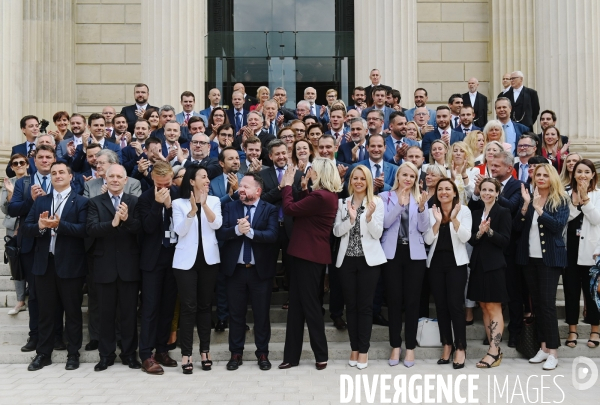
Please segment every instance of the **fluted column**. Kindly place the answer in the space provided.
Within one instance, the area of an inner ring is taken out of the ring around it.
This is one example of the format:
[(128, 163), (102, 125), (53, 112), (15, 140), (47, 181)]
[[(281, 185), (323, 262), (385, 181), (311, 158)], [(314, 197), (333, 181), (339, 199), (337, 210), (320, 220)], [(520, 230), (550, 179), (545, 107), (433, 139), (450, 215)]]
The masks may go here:
[(75, 100), (74, 29), (73, 11), (73, 0), (22, 0), (23, 40), (23, 113), (36, 115), (51, 122), (53, 128), (52, 117), (55, 112), (64, 110), (70, 113), (74, 112)]
[(371, 69), (375, 68), (379, 69), (382, 76), (382, 83), (393, 87), (401, 92), (403, 107), (412, 104), (412, 95), (417, 85), (417, 11), (416, 0), (356, 0), (354, 5), (355, 13), (355, 78), (356, 84), (366, 86), (370, 85), (369, 76)]
[[(492, 58), (493, 74), (490, 85), (491, 89), (491, 101), (502, 89), (502, 75), (516, 71), (522, 71), (525, 77), (523, 85), (536, 89), (536, 71), (535, 66), (536, 60), (535, 33), (536, 26), (534, 6), (535, 0), (490, 0), (490, 36), (492, 44)], [(550, 25), (555, 26), (559, 23), (554, 21)], [(546, 0), (537, 3), (546, 4)]]
[[(2, 162), (9, 156), (11, 146), (21, 141), (23, 137), (19, 128), (19, 121), (22, 115), (22, 50), (23, 34), (22, 25), (23, 5), (22, 0), (5, 0), (0, 3), (0, 22), (1, 26), (0, 47), (0, 78), (1, 82), (0, 101), (0, 150)], [(3, 173), (4, 164), (0, 166)]]
[(205, 56), (206, 12), (207, 7), (206, 0), (144, 0), (142, 4), (142, 81), (150, 87), (150, 100), (153, 105), (171, 104), (179, 111), (180, 95), (184, 90), (192, 91), (196, 97), (196, 111), (203, 107), (205, 80)]
[(600, 77), (600, 30), (598, 23), (600, 16), (600, 4), (595, 0), (546, 0), (536, 2), (536, 12), (537, 82), (541, 109), (550, 109), (556, 112), (558, 119), (557, 125), (561, 132), (568, 135), (576, 150), (583, 152), (594, 148), (593, 144), (600, 145), (600, 137), (597, 132), (600, 127)]

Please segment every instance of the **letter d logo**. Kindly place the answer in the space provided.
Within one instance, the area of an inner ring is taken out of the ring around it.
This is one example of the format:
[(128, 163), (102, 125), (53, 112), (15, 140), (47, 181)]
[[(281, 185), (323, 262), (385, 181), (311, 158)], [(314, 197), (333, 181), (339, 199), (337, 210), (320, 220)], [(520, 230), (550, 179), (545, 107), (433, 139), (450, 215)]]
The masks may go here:
[[(572, 366), (572, 382), (575, 389), (582, 391), (586, 390), (594, 386), (598, 378), (598, 368), (594, 362), (590, 359), (586, 357), (581, 356), (574, 359)], [(582, 382), (589, 377), (588, 381)]]

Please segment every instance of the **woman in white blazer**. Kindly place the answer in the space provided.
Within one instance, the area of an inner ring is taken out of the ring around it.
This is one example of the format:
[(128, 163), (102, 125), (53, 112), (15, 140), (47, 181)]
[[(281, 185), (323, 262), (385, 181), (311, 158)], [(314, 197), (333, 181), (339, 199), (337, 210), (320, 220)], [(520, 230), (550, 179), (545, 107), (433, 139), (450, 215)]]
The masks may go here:
[(437, 184), (432, 208), (430, 208), (430, 221), (432, 226), (424, 235), (424, 242), (431, 245), (427, 260), (427, 266), (429, 270), (429, 279), (436, 307), (441, 342), (444, 346), (442, 357), (438, 360), (438, 364), (448, 364), (454, 346), (455, 354), (452, 367), (459, 369), (464, 367), (466, 352), (466, 322), (463, 309), (464, 299), (464, 292), (467, 280), (467, 265), (469, 261), (466, 245), (471, 236), (472, 217), (468, 207), (460, 204), (459, 192), (456, 185), (449, 179), (441, 179)]
[(340, 247), (337, 258), (336, 265), (340, 270), (340, 277), (346, 308), (348, 332), (352, 351), (349, 362), (350, 366), (357, 366), (360, 370), (367, 367), (372, 325), (372, 306), (374, 294), (380, 274), (380, 265), (386, 262), (385, 254), (379, 241), (383, 232), (384, 207), (382, 200), (373, 194), (373, 181), (371, 172), (365, 165), (359, 165), (351, 171), (348, 189), (350, 196), (346, 199), (339, 200), (339, 205), (334, 225), (333, 232), (336, 237), (341, 237)]
[(581, 292), (583, 291), (586, 306), (586, 310), (583, 322), (591, 325), (591, 332), (587, 344), (591, 349), (600, 346), (600, 336), (599, 332), (600, 314), (590, 292), (590, 281), (589, 270), (591, 266), (595, 265), (594, 255), (600, 253), (600, 192), (597, 188), (597, 173), (594, 165), (589, 159), (581, 159), (573, 167), (570, 185), (570, 212), (566, 235), (567, 257), (567, 267), (563, 269), (563, 285), (565, 297), (565, 304), (566, 322), (569, 326), (569, 335), (565, 343), (569, 347), (574, 348), (577, 344), (577, 326), (579, 317)]
[(200, 340), (202, 370), (210, 370), (212, 363), (209, 352), (211, 328), (211, 303), (219, 269), (220, 258), (215, 231), (220, 228), (222, 223), (221, 204), (218, 197), (208, 195), (210, 181), (206, 169), (197, 165), (191, 165), (186, 171), (180, 191), (180, 198), (173, 202), (173, 218), (174, 230), (178, 236), (173, 263), (174, 273), (178, 286), (180, 305), (180, 329), (179, 340), (181, 344), (183, 374), (191, 374), (193, 370), (192, 353), (194, 324), (197, 326)]

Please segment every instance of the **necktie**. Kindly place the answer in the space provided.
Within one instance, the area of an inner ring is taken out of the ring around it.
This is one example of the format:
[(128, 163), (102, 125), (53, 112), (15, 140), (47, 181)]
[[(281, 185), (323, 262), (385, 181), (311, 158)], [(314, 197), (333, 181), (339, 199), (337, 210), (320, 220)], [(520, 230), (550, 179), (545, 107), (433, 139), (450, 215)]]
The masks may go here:
[(459, 118), (457, 117), (455, 117), (455, 121), (454, 126), (456, 129), (459, 125)]
[(521, 176), (520, 180), (524, 182), (527, 182), (529, 176), (528, 173), (528, 164), (524, 164), (522, 163), (520, 164), (521, 172)]
[[(162, 235), (167, 235), (167, 232), (170, 232), (171, 214), (171, 210), (166, 208), (163, 208), (163, 226), (164, 234)], [(163, 246), (168, 248), (169, 246), (170, 248), (170, 237), (164, 236), (163, 239)]]
[(471, 130), (468, 128), (463, 128), (463, 132), (466, 134)]
[(113, 201), (113, 205), (115, 209), (115, 211), (117, 211), (119, 206), (119, 196), (112, 196)]
[(187, 123), (189, 121), (190, 115), (191, 114), (187, 113), (186, 114), (185, 122)]
[(28, 153), (28, 157), (32, 157), (33, 155), (34, 150), (35, 146), (35, 144), (34, 143), (30, 143), (28, 147), (29, 147)]
[(402, 142), (401, 140), (397, 140), (396, 142), (395, 140), (396, 148), (402, 147), (401, 146)]
[(340, 135), (337, 131), (336, 133), (335, 131), (334, 136), (336, 140), (336, 142), (339, 138)]
[[(243, 247), (243, 260), (245, 264), (250, 264), (251, 262), (251, 242), (250, 240), (247, 236), (244, 240)], [(252, 217), (251, 216), (251, 210), (255, 206), (251, 205), (246, 207), (246, 216), (248, 217), (248, 221), (251, 222)]]
[(311, 115), (316, 116), (316, 109), (315, 104), (312, 104), (311, 107)]
[(364, 146), (362, 145), (361, 145), (359, 147), (359, 159), (357, 160), (361, 161), (364, 160), (365, 154), (364, 150)]
[(379, 164), (375, 164), (374, 166), (376, 169), (375, 177), (378, 178), (381, 174), (381, 169), (380, 171), (381, 166)]
[(275, 121), (273, 121), (270, 126), (270, 133), (271, 135), (275, 135), (276, 131), (275, 133)]
[[(278, 166), (277, 171), (278, 172), (277, 175), (278, 183), (281, 183), (283, 175), (283, 168), (279, 168)], [(282, 206), (280, 206), (279, 211), (279, 219), (281, 219), (284, 217), (283, 212)]]
[(236, 112), (236, 132), (238, 132), (242, 127), (242, 115), (240, 112)]
[(43, 180), (41, 186), (44, 192), (47, 192), (47, 176), (43, 176), (42, 179)]
[(121, 149), (125, 148), (127, 146), (127, 142), (126, 139), (124, 135), (123, 134), (121, 138), (120, 145)]

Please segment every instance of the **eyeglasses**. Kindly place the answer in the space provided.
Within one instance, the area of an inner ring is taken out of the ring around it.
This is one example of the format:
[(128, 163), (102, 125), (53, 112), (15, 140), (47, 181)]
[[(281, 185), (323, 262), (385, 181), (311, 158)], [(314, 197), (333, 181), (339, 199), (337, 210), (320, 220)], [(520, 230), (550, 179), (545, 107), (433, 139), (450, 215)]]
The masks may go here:
[(190, 142), (194, 145), (199, 145), (204, 146), (209, 144), (209, 142), (203, 141), (192, 141)]
[(534, 145), (518, 145), (518, 148), (530, 148), (534, 147)]
[(17, 167), (24, 166), (28, 163), (24, 161), (13, 161), (11, 164), (12, 167)]

